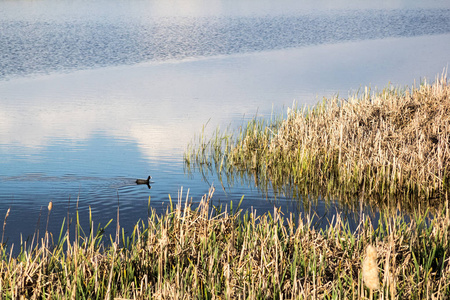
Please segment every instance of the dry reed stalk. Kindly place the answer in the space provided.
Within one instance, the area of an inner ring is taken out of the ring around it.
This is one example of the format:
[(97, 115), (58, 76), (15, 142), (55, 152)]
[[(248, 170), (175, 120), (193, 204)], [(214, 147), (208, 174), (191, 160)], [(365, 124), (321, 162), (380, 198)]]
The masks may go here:
[(48, 212), (46, 226), (44, 241), (44, 244), (45, 242), (47, 247), (48, 247), (49, 239), (48, 227), (50, 214), (52, 210), (53, 206), (53, 204), (51, 200), (48, 205)]

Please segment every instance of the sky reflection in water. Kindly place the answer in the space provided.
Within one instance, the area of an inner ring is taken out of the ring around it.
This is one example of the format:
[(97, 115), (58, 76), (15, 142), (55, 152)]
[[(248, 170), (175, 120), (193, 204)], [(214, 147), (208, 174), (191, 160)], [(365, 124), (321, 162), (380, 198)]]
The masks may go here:
[[(243, 208), (254, 208), (261, 212), (272, 211), (274, 202), (286, 211), (298, 212), (303, 209), (297, 202), (281, 197), (267, 201), (250, 182), (239, 182), (223, 190), (215, 175), (209, 175), (206, 183), (198, 172), (187, 176), (183, 169), (183, 153), (186, 146), (206, 123), (207, 136), (218, 126), (235, 128), (255, 115), (270, 117), (272, 112), (281, 113), (296, 100), (301, 105), (313, 105), (324, 96), (331, 96), (337, 93), (344, 97), (366, 85), (382, 88), (389, 82), (395, 85), (406, 86), (425, 76), (431, 80), (448, 65), (450, 49), (450, 33), (415, 37), (387, 37), (371, 40), (321, 42), (317, 45), (288, 45), (249, 50), (241, 45), (229, 53), (210, 49), (211, 55), (183, 55), (167, 60), (145, 58), (126, 65), (126, 61), (100, 68), (96, 65), (77, 65), (66, 67), (56, 64), (36, 70), (36, 65), (30, 65), (30, 69), (19, 71), (8, 65), (11, 70), (0, 82), (0, 209), (1, 215), (11, 206), (6, 235), (17, 243), (20, 231), (26, 237), (35, 231), (42, 207), (41, 229), (45, 218), (48, 201), (54, 201), (51, 223), (52, 231), (58, 232), (63, 218), (69, 213), (73, 217), (77, 198), (82, 220), (87, 221), (87, 210), (91, 208), (96, 224), (115, 219), (118, 200), (120, 204), (121, 223), (128, 231), (139, 218), (146, 219), (148, 198), (151, 195), (151, 207), (163, 212), (168, 202), (168, 193), (175, 199), (182, 186), (196, 202), (209, 189), (209, 183), (214, 183), (217, 189), (213, 204), (236, 202), (245, 194)], [(150, 173), (153, 177), (152, 189), (134, 184), (136, 177), (146, 178)], [(319, 203), (318, 213), (323, 215), (325, 203)], [(450, 28), (443, 26), (443, 32), (449, 32)], [(25, 21), (33, 13), (24, 14)]]

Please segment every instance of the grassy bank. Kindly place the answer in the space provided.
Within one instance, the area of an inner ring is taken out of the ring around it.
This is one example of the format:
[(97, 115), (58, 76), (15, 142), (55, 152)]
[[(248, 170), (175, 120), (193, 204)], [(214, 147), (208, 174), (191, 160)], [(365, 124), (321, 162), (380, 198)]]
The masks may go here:
[[(0, 280), (0, 294), (3, 299), (29, 298), (34, 299), (228, 299), (365, 299), (372, 297), (376, 299), (448, 299), (450, 295), (450, 216), (448, 200), (443, 210), (427, 225), (424, 215), (417, 215), (407, 224), (402, 216), (391, 217), (387, 214), (383, 216), (378, 228), (372, 228), (370, 220), (363, 217), (356, 233), (351, 232), (338, 214), (326, 230), (315, 230), (313, 218), (307, 215), (299, 220), (281, 215), (276, 211), (258, 217), (252, 212), (245, 213), (231, 209), (221, 211), (209, 205), (213, 190), (202, 199), (198, 208), (194, 209), (179, 196), (178, 204), (161, 217), (152, 212), (147, 220), (139, 223), (130, 235), (121, 234), (119, 224), (116, 237), (110, 237), (112, 246), (103, 246), (101, 233), (94, 230), (93, 223), (85, 236), (77, 223), (77, 236), (70, 238), (63, 228), (58, 244), (50, 246), (47, 234), (33, 250), (22, 244), (21, 254), (13, 258), (6, 247), (2, 248)], [(363, 255), (370, 244), (369, 249), (365, 259)]]
[[(275, 207), (273, 212), (258, 216), (254, 211), (244, 212), (237, 207), (219, 208), (210, 205), (214, 189), (202, 198), (197, 208), (191, 207), (192, 200), (180, 193), (176, 204), (171, 202), (166, 214), (158, 215), (149, 208), (148, 218), (136, 224), (132, 232), (126, 233), (119, 227), (120, 210), (117, 215), (115, 236), (105, 237), (103, 228), (95, 229), (93, 219), (83, 231), (77, 214), (73, 223), (62, 225), (59, 237), (46, 233), (20, 245), (20, 253), (14, 256), (12, 246), (0, 245), (0, 298), (6, 299), (272, 299), (450, 299), (450, 212), (448, 196), (450, 101), (450, 90), (445, 79), (425, 85), (403, 91), (388, 88), (379, 93), (346, 100), (328, 99), (312, 109), (290, 110), (287, 117), (268, 121), (255, 119), (235, 135), (218, 131), (211, 139), (201, 138), (198, 146), (186, 154), (186, 163), (218, 172), (219, 176), (235, 176), (253, 178), (261, 188), (292, 186), (300, 193), (307, 195), (318, 193), (371, 201), (380, 198), (384, 200), (399, 196), (413, 201), (438, 199), (442, 205), (431, 213), (412, 207), (408, 216), (401, 214), (402, 209), (382, 210), (377, 227), (373, 228), (370, 218), (362, 214), (357, 230), (352, 232), (339, 212), (325, 229), (316, 228), (314, 215), (284, 216)], [(52, 202), (48, 207), (47, 224), (51, 221)], [(3, 233), (7, 224), (8, 212), (3, 223)]]
[(433, 200), (440, 199), (449, 190), (450, 160), (450, 88), (443, 76), (433, 84), (424, 83), (419, 86), (404, 90), (388, 87), (377, 93), (367, 93), (347, 99), (325, 99), (313, 108), (289, 109), (286, 117), (270, 121), (254, 119), (236, 133), (216, 132), (212, 139), (202, 138), (187, 150), (185, 157), (187, 165), (199, 167), (211, 166), (220, 172), (246, 174), (263, 186), (269, 182), (275, 190), (287, 185), (302, 194), (363, 194), (367, 197), (387, 198), (392, 196), (415, 201), (419, 199)]

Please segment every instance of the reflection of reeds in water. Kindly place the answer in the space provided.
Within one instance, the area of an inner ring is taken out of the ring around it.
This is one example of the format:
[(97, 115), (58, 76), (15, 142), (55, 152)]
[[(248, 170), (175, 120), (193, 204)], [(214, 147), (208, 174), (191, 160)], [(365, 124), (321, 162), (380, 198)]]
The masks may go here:
[(302, 110), (290, 109), (286, 118), (273, 121), (252, 120), (235, 135), (216, 132), (210, 140), (202, 136), (197, 145), (188, 148), (184, 157), (188, 165), (214, 166), (218, 172), (227, 174), (236, 170), (250, 174), (256, 171), (258, 180), (263, 181), (266, 177), (276, 189), (289, 184), (301, 194), (321, 193), (352, 194), (363, 193), (367, 196), (387, 197), (400, 196), (404, 199), (435, 199), (443, 196), (450, 186), (449, 176), (450, 156), (450, 88), (447, 84), (447, 80), (444, 76), (431, 85), (425, 83), (410, 90), (402, 90), (389, 87), (378, 93), (371, 94), (367, 91), (359, 98), (355, 97), (347, 99), (326, 99), (314, 108), (306, 108)]

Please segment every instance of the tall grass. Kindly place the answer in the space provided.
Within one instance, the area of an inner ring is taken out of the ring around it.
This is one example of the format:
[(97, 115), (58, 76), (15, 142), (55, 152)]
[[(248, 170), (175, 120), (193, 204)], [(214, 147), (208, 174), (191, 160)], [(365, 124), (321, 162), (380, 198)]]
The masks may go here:
[[(401, 215), (394, 217), (384, 214), (378, 228), (372, 228), (369, 218), (363, 217), (356, 233), (351, 232), (338, 213), (325, 230), (315, 229), (313, 217), (307, 214), (296, 220), (293, 215), (285, 217), (276, 210), (258, 217), (253, 211), (243, 213), (239, 208), (221, 210), (209, 204), (214, 190), (200, 200), (198, 208), (191, 207), (189, 199), (180, 193), (177, 203), (172, 204), (165, 214), (159, 216), (152, 210), (147, 220), (139, 222), (131, 233), (125, 234), (122, 229), (119, 242), (112, 236), (107, 247), (101, 230), (95, 230), (91, 218), (89, 231), (84, 234), (77, 221), (78, 235), (71, 240), (63, 225), (56, 243), (48, 243), (48, 233), (32, 250), (22, 243), (20, 254), (15, 258), (4, 245), (0, 250), (0, 298), (7, 299), (29, 298), (36, 299), (220, 299), (366, 299), (370, 296), (376, 299), (448, 299), (450, 295), (450, 216), (448, 200), (442, 211), (429, 223), (425, 222), (426, 215), (418, 214), (408, 224)], [(363, 278), (363, 258), (367, 245), (373, 245), (370, 267), (380, 283), (375, 290), (366, 288)]]
[(210, 140), (203, 138), (186, 150), (185, 159), (188, 166), (213, 166), (221, 173), (244, 173), (253, 178), (262, 186), (266, 186), (269, 181), (275, 190), (288, 186), (301, 194), (319, 193), (324, 194), (363, 194), (367, 197), (412, 199), (414, 203), (419, 199), (434, 200), (439, 199), (449, 190), (450, 160), (450, 90), (446, 77), (442, 77), (432, 84), (425, 83), (405, 90), (389, 87), (372, 95), (367, 89), (364, 94), (346, 99), (333, 98), (324, 100), (313, 108), (289, 109), (287, 115), (283, 120), (267, 121), (254, 119), (234, 134), (217, 132)]

